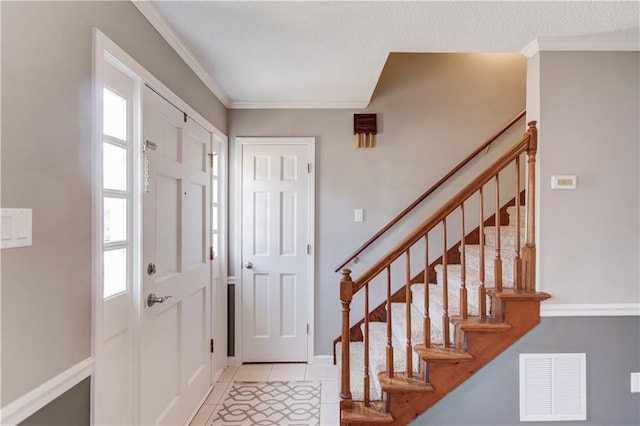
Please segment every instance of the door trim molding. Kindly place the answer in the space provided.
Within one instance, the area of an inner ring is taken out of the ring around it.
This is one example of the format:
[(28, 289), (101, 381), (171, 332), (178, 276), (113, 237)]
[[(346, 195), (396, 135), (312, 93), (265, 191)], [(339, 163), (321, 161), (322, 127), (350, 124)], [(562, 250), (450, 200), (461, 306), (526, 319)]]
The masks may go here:
[(19, 424), (48, 404), (56, 399), (88, 377), (92, 375), (94, 371), (94, 361), (93, 357), (89, 357), (57, 375), (3, 407), (1, 423), (3, 425), (11, 426)]
[(243, 317), (242, 304), (242, 222), (241, 218), (242, 208), (242, 149), (244, 145), (261, 144), (274, 144), (307, 145), (308, 149), (310, 167), (309, 176), (309, 222), (310, 226), (308, 240), (311, 247), (311, 254), (308, 258), (309, 270), (307, 293), (307, 322), (309, 329), (307, 336), (307, 363), (313, 363), (315, 356), (314, 342), (315, 338), (315, 273), (316, 255), (315, 232), (316, 228), (315, 213), (316, 164), (315, 157), (316, 137), (249, 137), (235, 136), (234, 165), (235, 197), (233, 205), (236, 222), (234, 228), (235, 238), (234, 263), (234, 274), (236, 279), (235, 292), (235, 356), (233, 361), (242, 364), (243, 356), (242, 337), (242, 321)]

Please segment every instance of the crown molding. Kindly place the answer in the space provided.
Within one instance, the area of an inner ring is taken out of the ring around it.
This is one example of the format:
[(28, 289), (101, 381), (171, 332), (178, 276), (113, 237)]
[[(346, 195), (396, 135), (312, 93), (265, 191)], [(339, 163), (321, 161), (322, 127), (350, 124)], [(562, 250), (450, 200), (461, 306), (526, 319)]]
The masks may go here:
[(210, 75), (193, 55), (180, 38), (149, 0), (132, 0), (133, 4), (185, 62), (198, 77), (209, 89), (225, 106), (230, 109), (231, 101), (225, 92), (221, 87)]
[(529, 58), (541, 51), (640, 51), (640, 40), (618, 40), (596, 39), (557, 38), (546, 38), (534, 40), (521, 50), (522, 54)]
[(365, 109), (369, 104), (369, 100), (365, 101), (282, 101), (236, 101), (232, 102), (230, 108), (233, 109), (356, 109), (354, 110)]

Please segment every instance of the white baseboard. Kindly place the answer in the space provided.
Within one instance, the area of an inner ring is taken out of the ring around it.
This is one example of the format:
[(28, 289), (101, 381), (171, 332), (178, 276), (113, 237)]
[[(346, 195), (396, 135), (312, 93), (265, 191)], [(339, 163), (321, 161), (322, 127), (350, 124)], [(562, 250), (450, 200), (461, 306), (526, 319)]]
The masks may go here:
[(3, 407), (2, 412), (1, 424), (4, 426), (12, 426), (20, 423), (39, 410), (63, 394), (86, 378), (93, 374), (94, 370), (94, 361), (93, 357), (89, 357), (50, 379), (44, 383)]
[(543, 303), (541, 306), (541, 311), (540, 313), (542, 317), (558, 317), (581, 316), (640, 316), (640, 303), (599, 304), (557, 304)]
[(331, 355), (316, 355), (315, 357), (314, 355), (313, 363), (315, 364), (332, 365), (333, 363), (333, 356)]

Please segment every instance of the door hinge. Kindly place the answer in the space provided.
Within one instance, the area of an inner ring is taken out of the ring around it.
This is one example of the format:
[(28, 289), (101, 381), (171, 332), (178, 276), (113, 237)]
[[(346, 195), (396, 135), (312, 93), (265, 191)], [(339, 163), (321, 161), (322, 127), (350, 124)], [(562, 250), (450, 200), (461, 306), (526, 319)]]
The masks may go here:
[(188, 117), (186, 112), (183, 113), (184, 121), (186, 123), (187, 123)]
[(309, 333), (309, 324), (306, 325), (306, 331), (308, 335)]
[(214, 340), (212, 339), (210, 339), (210, 353), (214, 353)]
[(211, 245), (210, 250), (210, 260), (214, 260), (214, 258), (215, 256), (213, 247)]
[(306, 250), (308, 255), (312, 254), (311, 253), (311, 245), (309, 244), (307, 244), (307, 246)]
[(307, 163), (307, 172), (310, 173), (311, 173), (311, 163)]

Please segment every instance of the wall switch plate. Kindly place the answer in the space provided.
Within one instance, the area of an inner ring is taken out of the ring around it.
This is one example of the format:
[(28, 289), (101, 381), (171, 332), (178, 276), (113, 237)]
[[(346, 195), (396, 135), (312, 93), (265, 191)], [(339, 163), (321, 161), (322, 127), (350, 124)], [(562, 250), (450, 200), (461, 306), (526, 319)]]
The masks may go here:
[(27, 209), (3, 208), (0, 226), (1, 230), (1, 248), (4, 249), (19, 247), (26, 247), (32, 245), (32, 209)]
[(355, 209), (354, 212), (354, 218), (355, 222), (363, 222), (364, 220), (364, 213), (363, 209)]
[(633, 372), (635, 373), (631, 373), (631, 393), (639, 393), (640, 391), (640, 372)]
[(570, 190), (577, 188), (577, 176), (573, 175), (564, 175), (560, 176), (551, 176), (551, 189), (555, 189)]

